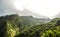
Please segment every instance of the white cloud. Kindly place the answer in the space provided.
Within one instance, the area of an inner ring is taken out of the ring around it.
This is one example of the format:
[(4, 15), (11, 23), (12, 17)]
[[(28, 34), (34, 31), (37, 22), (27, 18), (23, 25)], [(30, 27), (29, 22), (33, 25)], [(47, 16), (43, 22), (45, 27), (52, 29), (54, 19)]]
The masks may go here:
[[(15, 12), (16, 8), (18, 9), (21, 9), (22, 10), (24, 7), (32, 11), (32, 13), (34, 13), (40, 16), (40, 15), (47, 16), (47, 17), (50, 17), (50, 18), (58, 14), (60, 10), (60, 0), (16, 0), (17, 2), (15, 2), (15, 0), (1, 0), (1, 2), (0, 2), (0, 6), (3, 9), (3, 11), (6, 10), (5, 12), (3, 12), (3, 14), (7, 13), (8, 14), (8, 13), (17, 13)], [(15, 7), (17, 7), (15, 8)], [(14, 2), (15, 2), (15, 3)], [(2, 6), (1, 6), (2, 5)], [(7, 11), (8, 10), (8, 11)], [(0, 12), (1, 13), (1, 12)], [(24, 14), (24, 13), (23, 14)]]

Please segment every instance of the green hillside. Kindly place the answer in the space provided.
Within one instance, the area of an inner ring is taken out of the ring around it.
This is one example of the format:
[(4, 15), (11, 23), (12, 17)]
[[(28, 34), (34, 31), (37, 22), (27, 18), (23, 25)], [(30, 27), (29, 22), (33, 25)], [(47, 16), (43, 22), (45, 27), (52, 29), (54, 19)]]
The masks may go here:
[[(51, 20), (48, 18), (47, 19), (43, 18), (37, 19), (39, 18), (35, 18), (31, 16), (20, 16), (16, 14), (12, 14), (12, 15), (1, 16), (0, 19), (0, 37), (60, 37), (60, 18), (55, 18)], [(50, 21), (50, 22), (49, 23), (49, 21)]]

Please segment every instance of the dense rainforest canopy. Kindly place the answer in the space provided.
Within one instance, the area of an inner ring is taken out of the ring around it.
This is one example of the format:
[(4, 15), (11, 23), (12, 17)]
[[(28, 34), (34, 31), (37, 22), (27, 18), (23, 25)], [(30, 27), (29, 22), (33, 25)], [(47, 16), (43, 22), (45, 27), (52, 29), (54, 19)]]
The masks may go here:
[(0, 37), (60, 37), (60, 18), (55, 18), (51, 20), (48, 18), (47, 19), (43, 18), (37, 19), (39, 18), (35, 18), (31, 16), (20, 16), (16, 14), (12, 14), (12, 15), (1, 16), (0, 19)]

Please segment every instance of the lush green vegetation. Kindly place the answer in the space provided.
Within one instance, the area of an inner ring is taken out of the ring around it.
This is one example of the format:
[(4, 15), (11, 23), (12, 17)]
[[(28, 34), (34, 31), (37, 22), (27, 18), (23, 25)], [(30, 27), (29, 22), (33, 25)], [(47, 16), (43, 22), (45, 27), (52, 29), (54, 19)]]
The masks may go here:
[[(16, 14), (12, 15), (2, 16), (0, 18), (0, 37), (60, 37), (60, 18), (56, 18), (51, 20), (51, 22), (49, 18), (47, 19), (43, 18), (45, 19), (40, 19), (34, 18), (31, 16), (19, 16)], [(50, 21), (50, 22), (49, 23), (49, 21)]]

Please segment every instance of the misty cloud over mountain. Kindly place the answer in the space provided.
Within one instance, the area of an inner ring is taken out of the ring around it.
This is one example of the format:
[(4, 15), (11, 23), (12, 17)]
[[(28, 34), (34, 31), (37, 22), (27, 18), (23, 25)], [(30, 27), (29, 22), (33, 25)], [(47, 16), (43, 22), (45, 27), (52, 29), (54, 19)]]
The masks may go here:
[[(5, 15), (12, 14), (16, 14), (16, 13), (20, 15), (27, 16), (31, 16), (29, 15), (36, 17), (42, 17), (41, 15), (38, 15), (29, 10), (25, 8), (23, 11), (19, 11), (14, 8), (12, 2), (13, 4), (13, 0), (0, 0), (0, 16)], [(43, 16), (43, 18), (44, 17), (46, 16)]]
[[(44, 16), (36, 14), (29, 10), (25, 8), (23, 9), (25, 10), (20, 11), (16, 10), (13, 5), (14, 4), (12, 4), (14, 0), (0, 0), (0, 16), (5, 15), (14, 14), (18, 14), (22, 16), (22, 15), (25, 16), (31, 16), (29, 15), (39, 18), (46, 18), (48, 17)], [(59, 17), (60, 15), (58, 14), (57, 16)]]

